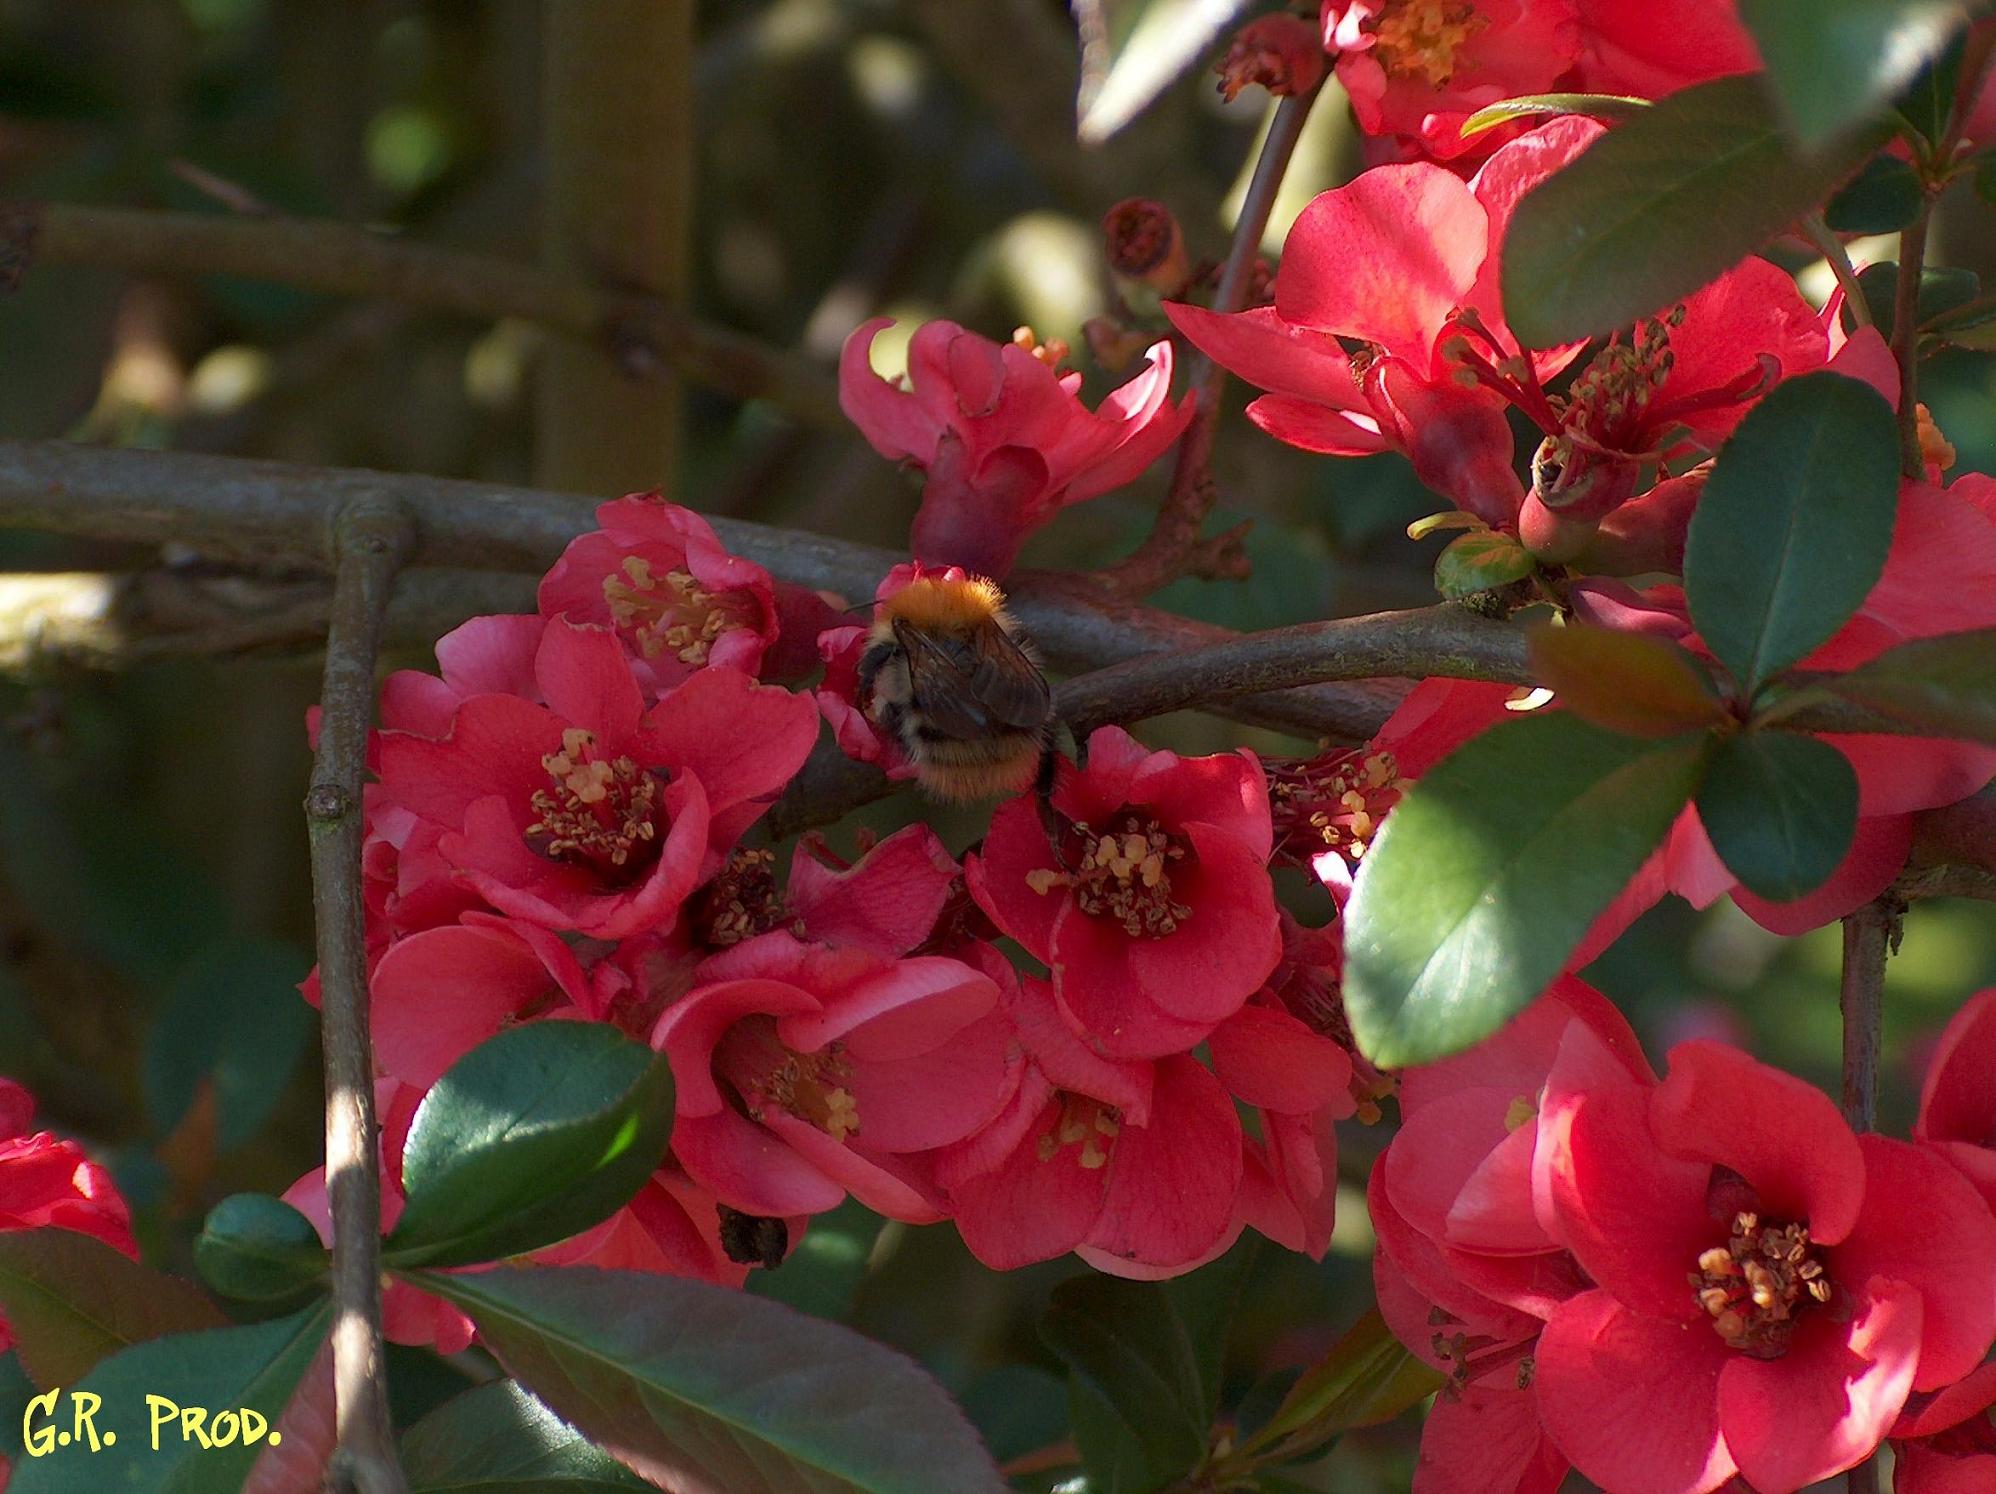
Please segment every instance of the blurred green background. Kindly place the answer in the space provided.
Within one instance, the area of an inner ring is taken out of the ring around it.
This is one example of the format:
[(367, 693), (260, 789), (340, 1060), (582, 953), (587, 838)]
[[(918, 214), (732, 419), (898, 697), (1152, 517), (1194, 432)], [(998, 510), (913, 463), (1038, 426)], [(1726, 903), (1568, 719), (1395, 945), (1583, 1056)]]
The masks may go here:
[[(320, 1115), (315, 1026), (292, 988), (309, 966), (310, 905), (300, 810), (317, 661), (303, 650), (123, 658), (89, 671), (38, 648), (6, 614), (32, 573), (142, 573), (149, 617), (273, 610), (321, 595), (313, 577), (221, 571), (185, 554), (0, 531), (0, 1068), (37, 1092), (44, 1120), (100, 1147), (134, 1205), (151, 1258), (182, 1271), (203, 1212), (231, 1191), (282, 1188), (318, 1161)], [(1194, 76), (1105, 149), (1072, 145), (1073, 25), (1056, 0), (711, 0), (697, 14), (692, 302), (699, 314), (829, 367), (847, 330), (873, 313), (902, 317), (884, 360), (919, 319), (946, 315), (1001, 339), (1020, 323), (1083, 348), (1082, 323), (1110, 303), (1094, 224), (1117, 196), (1156, 195), (1179, 212), (1194, 259), (1218, 259), (1267, 101), (1253, 89), (1230, 107)], [(550, 178), (543, 143), (545, 10), (571, 0), (0, 0), (0, 166), (6, 197), (220, 212), (272, 210), (389, 227), (426, 241), (533, 259)], [(559, 481), (535, 466), (535, 384), (549, 347), (535, 327), (445, 319), (227, 277), (162, 279), (47, 265), (0, 302), (0, 432), (514, 481)], [(962, 1397), (1004, 1459), (1065, 1436), (1065, 1390), (1033, 1326), (1065, 1263), (998, 1277), (973, 1265), (947, 1228), (887, 1226), (851, 1205), (818, 1223), (796, 1259), (755, 1286), (917, 1353)], [(1230, 413), (1217, 455), (1222, 515), (1255, 518), (1250, 584), (1180, 583), (1158, 604), (1242, 628), (1424, 602), (1433, 550), (1398, 533), (1431, 506), (1397, 458), (1338, 463), (1280, 448)], [(1838, 1049), (1836, 930), (1783, 942), (1725, 906), (1701, 916), (1673, 903), (1649, 915), (1593, 971), (1658, 1053), (1681, 1036), (1718, 1033), (1833, 1087)], [(916, 490), (852, 435), (807, 431), (776, 410), (690, 389), (678, 471), (629, 470), (619, 487), (663, 486), (689, 506), (899, 546)], [(1251, 1266), (1229, 1352), (1230, 1404), (1267, 1373), (1311, 1359), (1370, 1304), (1369, 1235), (1358, 1184), (1384, 1137), (1350, 1125), (1338, 1244), (1322, 1266), (1264, 1247)], [(1889, 978), (1887, 1122), (1906, 1124), (1929, 1038), (1968, 993), (1996, 981), (1996, 916), (1943, 902), (1915, 908)], [(1082, 567), (1115, 557), (1143, 533), (1162, 484), (1158, 474), (1069, 514), (1034, 541), (1027, 563)], [(1927, 398), (1967, 467), (1996, 463), (1996, 358), (1953, 351), (1936, 365)], [(1406, 1422), (1347, 1439), (1308, 1481), (1355, 1494), (1406, 1487), (1413, 1439)], [(1306, 200), (1360, 165), (1341, 99), (1317, 107), (1267, 245)], [(1940, 212), (1937, 259), (1996, 273), (1996, 240), (1966, 194)], [(397, 1414), (407, 1419), (462, 1381), (459, 1371), (397, 1354)], [(1159, 722), (1152, 739), (1183, 748), (1285, 744), (1200, 717)], [(897, 800), (854, 819), (884, 830), (915, 811)], [(942, 823), (957, 850), (977, 832), (974, 816)], [(1092, 398), (1116, 382), (1078, 355)]]

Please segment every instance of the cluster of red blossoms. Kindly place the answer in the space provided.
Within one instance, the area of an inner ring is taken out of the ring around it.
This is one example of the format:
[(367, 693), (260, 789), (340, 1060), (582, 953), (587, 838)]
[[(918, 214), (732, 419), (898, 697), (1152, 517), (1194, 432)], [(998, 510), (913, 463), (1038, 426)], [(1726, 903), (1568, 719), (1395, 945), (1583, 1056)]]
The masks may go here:
[(1722, 1488), (1790, 1492), (1854, 1465), (1892, 1438), (1898, 1494), (1950, 1494), (1996, 1487), (1996, 1361), (1985, 1363), (1996, 1325), (1996, 991), (1976, 996), (1948, 1026), (1929, 1071), (1913, 1141), (1854, 1133), (1823, 1093), (1730, 1047), (1701, 1039), (1674, 1047), (1659, 1080), (1620, 1014), (1594, 990), (1568, 976), (1493, 1038), (1453, 1059), (1400, 1074), (1401, 1128), (1373, 1170), (1367, 1195), (1379, 1242), (1374, 1271), (1381, 1311), (1404, 1344), (1450, 1378), (1424, 1426), (1417, 1490), (1554, 1494), (1571, 1465), (1615, 1494), (1697, 1494)]

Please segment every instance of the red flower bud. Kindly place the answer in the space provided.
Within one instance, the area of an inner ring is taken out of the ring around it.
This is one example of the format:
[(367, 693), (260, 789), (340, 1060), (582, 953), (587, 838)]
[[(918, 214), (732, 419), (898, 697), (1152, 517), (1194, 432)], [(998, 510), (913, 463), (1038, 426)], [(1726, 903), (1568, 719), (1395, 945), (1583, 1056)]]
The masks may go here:
[(1287, 14), (1274, 14), (1255, 19), (1236, 33), (1228, 51), (1214, 69), (1221, 79), (1219, 90), (1229, 103), (1246, 87), (1258, 84), (1277, 97), (1307, 94), (1320, 84), (1328, 62), (1318, 29), (1298, 17)]
[(1130, 198), (1120, 201), (1105, 214), (1102, 222), (1105, 256), (1110, 267), (1119, 277), (1145, 284), (1163, 295), (1181, 292), (1191, 274), (1180, 228), (1172, 212), (1162, 203), (1146, 198)]

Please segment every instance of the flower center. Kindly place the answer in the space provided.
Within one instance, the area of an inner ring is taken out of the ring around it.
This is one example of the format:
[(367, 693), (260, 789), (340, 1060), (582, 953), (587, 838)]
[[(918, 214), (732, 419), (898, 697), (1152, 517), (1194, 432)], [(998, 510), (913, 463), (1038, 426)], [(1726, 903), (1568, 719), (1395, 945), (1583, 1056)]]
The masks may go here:
[(686, 569), (671, 568), (661, 578), (643, 556), (625, 555), (619, 572), (604, 576), (602, 588), (614, 627), (649, 661), (670, 653), (681, 662), (698, 667), (706, 663), (714, 640), (724, 632), (747, 623), (747, 614), (736, 600), (707, 591)]
[(553, 787), (535, 791), (529, 802), (538, 819), (524, 833), (529, 846), (544, 856), (609, 871), (625, 869), (639, 849), (656, 845), (662, 811), (658, 803), (662, 777), (626, 756), (598, 757), (592, 733), (572, 726), (563, 731), (561, 750), (544, 756), (541, 761)]
[(1053, 1124), (1039, 1139), (1037, 1153), (1039, 1162), (1050, 1162), (1067, 1146), (1079, 1145), (1079, 1165), (1086, 1170), (1096, 1170), (1106, 1165), (1114, 1140), (1121, 1128), (1114, 1108), (1090, 1097), (1063, 1092), (1061, 1109)]
[(1180, 838), (1164, 830), (1158, 821), (1126, 810), (1113, 817), (1111, 828), (1099, 833), (1077, 822), (1070, 838), (1079, 837), (1079, 850), (1068, 871), (1039, 870), (1028, 875), (1029, 887), (1043, 895), (1058, 886), (1070, 887), (1079, 910), (1093, 917), (1104, 917), (1120, 923), (1130, 937), (1161, 938), (1174, 932), (1191, 914), (1190, 908), (1172, 898), (1171, 865), (1184, 859), (1188, 850)]
[(1455, 73), (1457, 52), (1488, 23), (1467, 0), (1390, 0), (1373, 29), (1373, 52), (1389, 78), (1419, 80), (1434, 88), (1446, 85)]
[(1400, 798), (1403, 786), (1393, 752), (1343, 748), (1297, 764), (1268, 763), (1277, 852), (1303, 858), (1334, 850), (1354, 865), (1365, 854), (1381, 820)]
[(1072, 351), (1067, 341), (1057, 338), (1041, 341), (1031, 326), (1022, 324), (1013, 331), (1012, 343), (1021, 348), (1052, 371), (1059, 373)]
[(811, 1124), (841, 1143), (861, 1132), (858, 1098), (842, 1082), (851, 1078), (852, 1066), (841, 1041), (809, 1053), (799, 1053), (786, 1047), (778, 1037), (776, 1018), (758, 1014), (736, 1023), (716, 1052), (716, 1065), (743, 1097), (749, 1118), (760, 1122), (771, 1105)]
[(1696, 1271), (1687, 1276), (1714, 1327), (1728, 1346), (1757, 1359), (1777, 1359), (1786, 1352), (1794, 1332), (1797, 1313), (1808, 1306), (1830, 1302), (1834, 1290), (1804, 1224), (1763, 1222), (1756, 1212), (1742, 1210), (1733, 1216), (1729, 1241), (1699, 1254)]
[(709, 886), (701, 899), (699, 923), (704, 926), (705, 943), (713, 947), (726, 948), (782, 925), (787, 915), (773, 872), (775, 854), (767, 850), (737, 850)]

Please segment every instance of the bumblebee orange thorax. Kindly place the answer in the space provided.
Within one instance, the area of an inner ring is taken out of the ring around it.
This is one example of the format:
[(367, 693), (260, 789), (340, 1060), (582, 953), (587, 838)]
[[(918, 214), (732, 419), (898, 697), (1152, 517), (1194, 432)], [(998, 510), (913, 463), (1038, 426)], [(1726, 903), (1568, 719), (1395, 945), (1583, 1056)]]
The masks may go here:
[(968, 630), (996, 616), (1002, 616), (1004, 595), (995, 584), (982, 578), (951, 580), (927, 578), (915, 581), (886, 600), (884, 607), (889, 616), (926, 631), (943, 634)]

